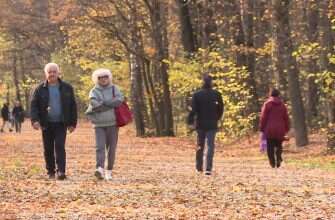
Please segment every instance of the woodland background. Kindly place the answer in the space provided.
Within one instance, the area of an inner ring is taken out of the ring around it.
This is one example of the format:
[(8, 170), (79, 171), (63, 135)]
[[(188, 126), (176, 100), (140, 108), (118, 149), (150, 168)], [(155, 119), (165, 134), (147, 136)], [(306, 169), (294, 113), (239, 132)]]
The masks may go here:
[(247, 136), (257, 130), (259, 113), (270, 87), (279, 87), (283, 98), (288, 105), (297, 146), (304, 146), (309, 143), (308, 135), (314, 131), (320, 132), (327, 137), (327, 145), (330, 149), (335, 147), (335, 56), (334, 52), (335, 0), (206, 0), (126, 0), (122, 1), (110, 0), (59, 0), (55, 1), (25, 0), (2, 0), (0, 4), (0, 85), (1, 102), (20, 100), (29, 112), (29, 99), (32, 88), (43, 79), (43, 66), (52, 60), (60, 65), (63, 78), (73, 84), (76, 92), (81, 115), (87, 105), (88, 91), (92, 87), (91, 72), (100, 67), (110, 68), (113, 73), (113, 81), (121, 87), (133, 109), (135, 120), (136, 136), (180, 136), (187, 135), (185, 120), (188, 110), (188, 105), (191, 94), (201, 86), (201, 77), (203, 73), (210, 73), (215, 79), (215, 86), (223, 95), (225, 106), (224, 120), (221, 122), (219, 138), (228, 140)]
[[(230, 219), (335, 219), (335, 151), (335, 55), (334, 51), (335, 1), (329, 0), (93, 0), (0, 0), (0, 104), (20, 100), (29, 114), (29, 99), (32, 89), (44, 78), (43, 66), (50, 61), (60, 64), (63, 79), (72, 83), (75, 89), (81, 117), (77, 130), (67, 136), (67, 181), (49, 180), (46, 175), (41, 136), (40, 132), (33, 130), (28, 119), (23, 125), (22, 133), (5, 132), (0, 134), (0, 219), (77, 219), (86, 220), (119, 219), (202, 219), (207, 220)], [(127, 96), (135, 117), (133, 124), (120, 129), (116, 161), (112, 181), (97, 181), (94, 176), (95, 162), (94, 132), (90, 124), (85, 121), (83, 114), (88, 103), (88, 92), (92, 86), (91, 73), (99, 67), (111, 68), (114, 80)], [(213, 174), (209, 177), (195, 172), (195, 140), (185, 124), (191, 94), (201, 86), (201, 75), (206, 72), (215, 77), (215, 86), (223, 95), (225, 106), (224, 120), (220, 121), (219, 140), (216, 145)], [(290, 140), (284, 143), (283, 164), (278, 170), (270, 168), (266, 155), (259, 152), (258, 118), (262, 103), (267, 99), (269, 87), (279, 87), (288, 107), (293, 128)]]

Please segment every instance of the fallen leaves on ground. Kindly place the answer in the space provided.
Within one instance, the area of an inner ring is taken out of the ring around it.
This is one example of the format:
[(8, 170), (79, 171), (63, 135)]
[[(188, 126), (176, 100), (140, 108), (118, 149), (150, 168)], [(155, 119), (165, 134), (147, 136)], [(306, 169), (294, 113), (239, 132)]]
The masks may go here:
[[(257, 140), (236, 143), (228, 146), (218, 144), (214, 161), (214, 172), (212, 176), (207, 176), (194, 172), (194, 139), (186, 138), (135, 138), (131, 127), (121, 129), (115, 167), (112, 181), (99, 181), (94, 178), (95, 160), (93, 129), (85, 123), (80, 125), (76, 132), (68, 136), (67, 145), (67, 171), (68, 179), (64, 181), (49, 180), (45, 173), (40, 133), (31, 129), (26, 123), (22, 134), (2, 133), (0, 139), (0, 219), (188, 219), (316, 219), (335, 219), (335, 175), (334, 171), (315, 168), (309, 169), (285, 163), (278, 169), (270, 169), (265, 155), (258, 152)], [(286, 145), (284, 159), (299, 160), (309, 157), (320, 157), (320, 147), (317, 141), (304, 151), (291, 148)]]

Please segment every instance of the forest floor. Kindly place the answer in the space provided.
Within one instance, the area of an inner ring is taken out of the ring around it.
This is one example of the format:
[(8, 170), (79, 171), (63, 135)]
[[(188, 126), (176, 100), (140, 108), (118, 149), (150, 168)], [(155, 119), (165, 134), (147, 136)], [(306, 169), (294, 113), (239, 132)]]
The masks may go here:
[(310, 146), (297, 149), (292, 140), (284, 145), (284, 164), (278, 169), (271, 169), (265, 156), (259, 152), (258, 137), (243, 140), (227, 145), (218, 143), (215, 154), (213, 175), (207, 176), (197, 173), (194, 168), (195, 148), (195, 138), (136, 138), (131, 127), (121, 128), (115, 168), (112, 181), (99, 181), (94, 178), (95, 160), (95, 152), (93, 131), (89, 123), (81, 123), (76, 131), (67, 138), (67, 181), (48, 180), (45, 172), (42, 145), (40, 132), (32, 130), (29, 123), (25, 123), (22, 134), (8, 133), (0, 133), (0, 220), (19, 219), (81, 219), (85, 220), (116, 219), (234, 219), (319, 219), (335, 219), (335, 157), (324, 155), (324, 139), (316, 134), (310, 136)]

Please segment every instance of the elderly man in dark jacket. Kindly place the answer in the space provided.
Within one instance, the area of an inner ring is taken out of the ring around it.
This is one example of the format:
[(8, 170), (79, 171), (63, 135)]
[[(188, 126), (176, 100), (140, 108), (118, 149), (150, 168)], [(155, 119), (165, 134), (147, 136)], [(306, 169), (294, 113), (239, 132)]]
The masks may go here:
[(67, 130), (72, 133), (75, 130), (77, 122), (77, 108), (73, 89), (71, 85), (60, 80), (59, 75), (59, 68), (57, 64), (53, 63), (48, 63), (44, 69), (46, 81), (37, 86), (33, 94), (31, 102), (31, 120), (33, 128), (37, 130), (41, 128), (42, 130), (43, 143), (44, 147), (44, 155), (46, 163), (46, 168), (50, 179), (51, 178), (55, 178), (56, 169), (55, 164), (55, 159), (57, 166), (57, 177), (60, 181), (66, 178), (65, 171), (66, 162), (65, 143)]
[(203, 157), (205, 142), (207, 138), (207, 145), (208, 149), (207, 151), (206, 170), (205, 175), (211, 175), (213, 160), (215, 144), (215, 137), (217, 130), (218, 126), (218, 122), (221, 118), (223, 114), (224, 108), (222, 97), (220, 93), (212, 88), (212, 77), (206, 74), (203, 78), (203, 88), (193, 94), (192, 101), (192, 109), (188, 117), (188, 124), (193, 125), (195, 124), (195, 127), (197, 131), (197, 140), (196, 163), (196, 167), (197, 171), (202, 172), (203, 170)]

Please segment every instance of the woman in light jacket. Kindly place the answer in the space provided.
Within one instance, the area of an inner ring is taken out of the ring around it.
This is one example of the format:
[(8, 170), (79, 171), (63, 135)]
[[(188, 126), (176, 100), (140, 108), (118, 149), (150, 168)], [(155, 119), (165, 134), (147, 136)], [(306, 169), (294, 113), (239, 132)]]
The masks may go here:
[[(89, 96), (89, 105), (86, 114), (91, 121), (95, 130), (96, 152), (96, 167), (95, 176), (100, 179), (112, 180), (112, 172), (115, 159), (116, 148), (118, 139), (118, 127), (116, 124), (116, 119), (114, 109), (120, 105), (123, 102), (124, 98), (118, 87), (112, 84), (112, 75), (110, 70), (106, 69), (96, 69), (92, 75), (92, 79), (95, 84), (94, 88), (91, 89)], [(107, 149), (107, 166), (106, 173), (104, 173), (105, 169), (105, 153)]]

